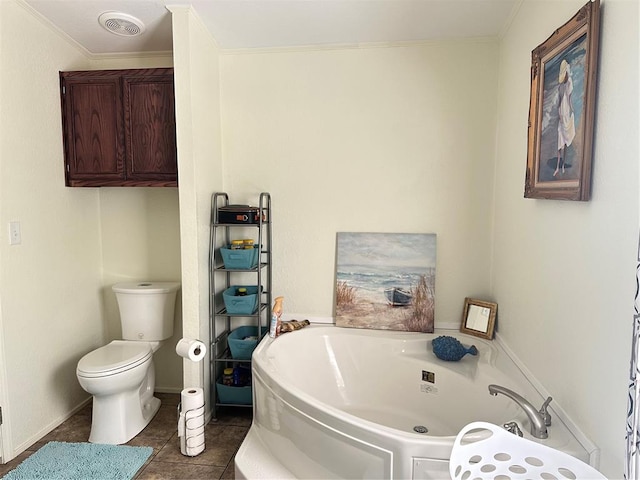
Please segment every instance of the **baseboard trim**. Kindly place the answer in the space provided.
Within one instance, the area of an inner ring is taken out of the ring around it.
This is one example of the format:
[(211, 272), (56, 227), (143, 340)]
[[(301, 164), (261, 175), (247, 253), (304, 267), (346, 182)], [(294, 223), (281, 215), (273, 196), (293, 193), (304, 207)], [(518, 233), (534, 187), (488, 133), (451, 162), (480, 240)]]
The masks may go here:
[(14, 448), (12, 452), (10, 452), (11, 458), (3, 459), (5, 463), (15, 458), (22, 453), (27, 450), (36, 443), (74, 415), (81, 410), (86, 407), (87, 404), (92, 401), (93, 396), (89, 396), (69, 412), (50, 423), (48, 425), (32, 436), (26, 441)]
[(159, 393), (174, 394), (180, 394), (183, 388), (179, 387), (156, 387), (154, 391)]

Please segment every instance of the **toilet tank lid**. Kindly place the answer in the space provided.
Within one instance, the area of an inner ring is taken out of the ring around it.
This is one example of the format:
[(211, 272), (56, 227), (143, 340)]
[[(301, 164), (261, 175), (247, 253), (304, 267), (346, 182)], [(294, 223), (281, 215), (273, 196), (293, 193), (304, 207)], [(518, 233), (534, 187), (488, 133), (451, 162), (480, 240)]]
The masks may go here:
[(139, 282), (124, 282), (113, 285), (112, 290), (117, 293), (142, 294), (154, 294), (167, 293), (177, 291), (180, 287), (180, 282), (159, 282), (141, 281)]

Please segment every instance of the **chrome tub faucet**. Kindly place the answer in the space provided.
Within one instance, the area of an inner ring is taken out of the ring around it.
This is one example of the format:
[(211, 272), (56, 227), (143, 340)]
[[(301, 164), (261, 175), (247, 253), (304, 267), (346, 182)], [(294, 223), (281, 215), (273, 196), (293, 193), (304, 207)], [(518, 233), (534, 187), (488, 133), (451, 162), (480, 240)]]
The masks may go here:
[(533, 437), (541, 439), (548, 438), (547, 426), (551, 425), (551, 417), (548, 412), (547, 408), (552, 399), (549, 396), (539, 411), (533, 405), (520, 395), (508, 388), (493, 384), (488, 387), (490, 395), (496, 396), (502, 394), (513, 400), (524, 410), (528, 417), (531, 425), (530, 433)]

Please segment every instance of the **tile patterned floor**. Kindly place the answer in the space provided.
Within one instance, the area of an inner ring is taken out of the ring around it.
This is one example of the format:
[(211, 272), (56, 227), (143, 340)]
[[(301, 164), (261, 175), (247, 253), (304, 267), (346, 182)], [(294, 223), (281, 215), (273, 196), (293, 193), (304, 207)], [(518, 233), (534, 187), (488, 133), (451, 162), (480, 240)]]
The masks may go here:
[[(136, 475), (135, 480), (167, 480), (234, 479), (234, 457), (250, 427), (252, 418), (252, 410), (248, 408), (227, 408), (218, 410), (218, 420), (205, 426), (205, 451), (195, 457), (183, 456), (180, 452), (179, 439), (177, 435), (177, 408), (180, 398), (180, 394), (155, 394), (163, 401), (160, 409), (152, 421), (140, 434), (130, 441), (126, 445), (147, 446), (153, 447), (153, 454)], [(89, 436), (91, 421), (91, 404), (84, 408), (17, 457), (6, 464), (0, 466), (0, 477), (16, 467), (30, 455), (50, 441), (86, 442)]]

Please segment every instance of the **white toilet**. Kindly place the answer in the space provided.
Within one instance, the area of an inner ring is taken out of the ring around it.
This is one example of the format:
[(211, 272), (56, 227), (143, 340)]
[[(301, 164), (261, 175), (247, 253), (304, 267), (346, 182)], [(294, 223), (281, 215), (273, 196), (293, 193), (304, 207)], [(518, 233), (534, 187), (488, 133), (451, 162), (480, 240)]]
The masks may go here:
[(154, 396), (155, 376), (153, 353), (158, 350), (162, 341), (173, 336), (175, 300), (180, 284), (175, 282), (116, 283), (112, 288), (116, 294), (121, 320), (123, 340), (116, 340), (85, 355), (78, 363), (76, 372), (78, 380), (83, 389), (93, 395), (92, 424), (89, 443), (122, 444), (128, 442), (147, 426), (160, 407), (160, 400)]

